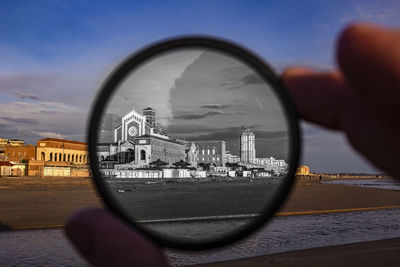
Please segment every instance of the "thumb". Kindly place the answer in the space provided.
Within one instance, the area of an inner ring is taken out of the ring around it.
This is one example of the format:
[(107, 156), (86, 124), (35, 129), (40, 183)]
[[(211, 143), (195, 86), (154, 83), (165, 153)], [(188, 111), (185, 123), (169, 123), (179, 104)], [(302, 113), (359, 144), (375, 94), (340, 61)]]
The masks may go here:
[(95, 266), (168, 266), (167, 260), (162, 253), (161, 249), (145, 237), (118, 219), (112, 213), (99, 209), (91, 208), (79, 211), (71, 216), (67, 222), (65, 228), (66, 234), (71, 241), (79, 251), (89, 262)]

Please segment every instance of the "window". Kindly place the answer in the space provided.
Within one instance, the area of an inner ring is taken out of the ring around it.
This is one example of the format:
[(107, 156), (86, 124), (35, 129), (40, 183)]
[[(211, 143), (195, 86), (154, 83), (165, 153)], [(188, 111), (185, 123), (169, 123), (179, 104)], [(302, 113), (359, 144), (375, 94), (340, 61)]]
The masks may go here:
[(140, 160), (146, 160), (146, 152), (143, 150), (141, 150), (140, 155)]
[(212, 154), (215, 154), (215, 149), (213, 149), (212, 152)]
[(207, 149), (207, 153), (209, 156), (210, 152), (210, 149)]

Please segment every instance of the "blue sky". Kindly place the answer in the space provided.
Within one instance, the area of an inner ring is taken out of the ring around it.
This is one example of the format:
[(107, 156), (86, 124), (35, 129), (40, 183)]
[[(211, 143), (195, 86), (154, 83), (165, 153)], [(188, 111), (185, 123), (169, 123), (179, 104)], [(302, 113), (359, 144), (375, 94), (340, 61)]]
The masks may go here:
[[(289, 65), (303, 65), (323, 70), (335, 68), (334, 49), (335, 39), (343, 26), (353, 21), (364, 20), (391, 26), (399, 26), (400, 16), (400, 3), (396, 1), (317, 1), (142, 1), (44, 1), (2, 1), (0, 12), (0, 136), (26, 139), (30, 144), (43, 137), (59, 137), (77, 140), (85, 140), (87, 118), (91, 103), (101, 83), (117, 63), (130, 53), (156, 40), (184, 34), (202, 34), (218, 36), (235, 41), (253, 50), (272, 65), (278, 72)], [(342, 135), (326, 131), (308, 124), (303, 124), (304, 134), (303, 162), (311, 166), (313, 171), (344, 172), (373, 172), (376, 171), (350, 149)]]

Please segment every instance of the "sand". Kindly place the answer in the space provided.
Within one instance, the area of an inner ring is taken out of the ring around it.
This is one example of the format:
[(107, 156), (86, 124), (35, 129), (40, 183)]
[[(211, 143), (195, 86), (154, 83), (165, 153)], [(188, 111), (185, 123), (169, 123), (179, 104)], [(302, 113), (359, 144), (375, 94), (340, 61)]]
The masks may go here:
[(400, 238), (374, 241), (342, 245), (336, 246), (332, 246), (288, 252), (231, 261), (211, 263), (191, 266), (214, 267), (240, 267), (244, 266), (249, 267), (268, 266), (283, 266), (287, 267), (294, 266), (299, 267), (320, 266), (329, 267), (327, 266), (338, 267), (350, 266), (348, 267), (362, 266), (366, 267), (375, 266), (395, 267), (400, 266)]
[[(76, 178), (67, 177), (63, 178), (0, 178), (0, 221), (4, 228), (21, 229), (28, 228), (61, 227), (69, 215), (80, 208), (94, 206), (101, 207), (102, 203), (96, 192), (90, 178)], [(334, 210), (351, 209), (378, 208), (394, 206), (400, 206), (400, 191), (397, 191), (332, 184), (320, 184), (316, 182), (300, 182), (295, 185), (289, 197), (278, 213), (285, 215), (299, 212), (330, 211)], [(165, 209), (165, 203), (161, 203), (160, 206), (153, 206), (152, 209)], [(220, 184), (230, 189), (231, 185)]]
[[(84, 207), (95, 206), (102, 207), (101, 200), (97, 195), (90, 178), (67, 178), (0, 178), (0, 229), (21, 229), (55, 227), (61, 227), (68, 216), (73, 212)], [(400, 238), (393, 239), (303, 250), (232, 261), (212, 263), (200, 266), (299, 266), (400, 266)], [(397, 191), (332, 184), (320, 184), (315, 181), (299, 181), (294, 187), (288, 199), (279, 211), (278, 215), (289, 215), (298, 212), (331, 212), (354, 209), (384, 208), (394, 206), (400, 206), (400, 192)]]

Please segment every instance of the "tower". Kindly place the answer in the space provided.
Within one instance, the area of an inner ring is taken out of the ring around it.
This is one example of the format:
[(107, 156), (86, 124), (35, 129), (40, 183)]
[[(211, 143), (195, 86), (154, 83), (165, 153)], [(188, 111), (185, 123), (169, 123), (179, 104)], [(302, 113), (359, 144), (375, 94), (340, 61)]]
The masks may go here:
[(146, 123), (148, 123), (151, 128), (155, 128), (156, 120), (156, 114), (155, 110), (150, 107), (148, 107), (143, 110), (143, 115), (144, 115), (146, 119)]
[(255, 162), (256, 155), (255, 146), (255, 136), (253, 132), (251, 132), (248, 126), (244, 126), (240, 137), (240, 159), (242, 162), (253, 163)]

